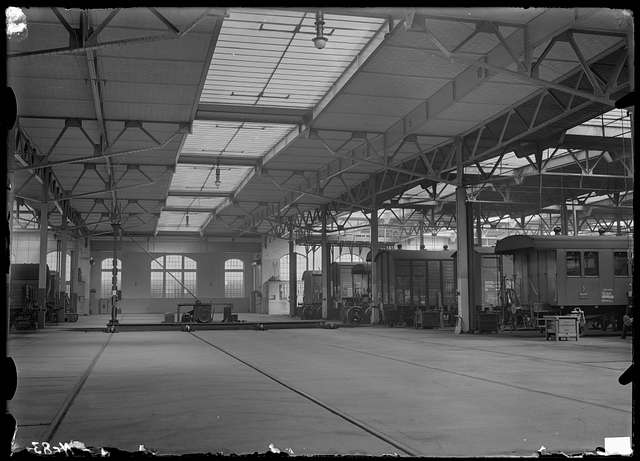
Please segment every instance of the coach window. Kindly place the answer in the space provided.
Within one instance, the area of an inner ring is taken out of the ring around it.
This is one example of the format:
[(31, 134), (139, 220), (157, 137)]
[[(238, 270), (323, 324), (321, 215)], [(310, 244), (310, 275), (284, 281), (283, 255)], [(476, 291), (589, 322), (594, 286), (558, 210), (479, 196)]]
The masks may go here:
[(627, 252), (614, 252), (614, 276), (629, 276), (628, 265), (628, 256)]
[(567, 276), (581, 276), (581, 263), (580, 252), (568, 251), (566, 254), (566, 270)]
[(584, 276), (599, 276), (599, 267), (598, 252), (590, 251), (585, 251), (584, 254)]

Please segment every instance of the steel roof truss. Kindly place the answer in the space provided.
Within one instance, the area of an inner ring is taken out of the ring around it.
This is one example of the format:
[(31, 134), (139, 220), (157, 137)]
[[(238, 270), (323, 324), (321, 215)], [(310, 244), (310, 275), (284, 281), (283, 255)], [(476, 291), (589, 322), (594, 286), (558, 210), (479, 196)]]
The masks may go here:
[[(495, 139), (483, 137), (485, 144), (490, 141), (493, 145), (489, 147), (484, 147), (480, 153), (480, 146), (474, 148), (476, 152), (464, 150), (465, 154), (464, 163), (466, 165), (472, 164), (476, 161), (482, 161), (487, 158), (492, 154), (498, 152), (502, 153), (507, 150), (509, 146), (520, 140), (540, 131), (551, 124), (563, 119), (580, 110), (588, 106), (590, 102), (584, 101), (574, 105), (575, 99), (571, 102), (571, 106), (565, 108), (563, 112), (557, 113), (553, 116), (543, 121), (537, 120), (540, 109), (547, 95), (552, 93), (547, 90), (543, 90), (531, 97), (525, 104), (537, 98), (536, 109), (531, 118), (531, 122), (528, 123), (529, 129), (525, 130), (518, 130), (509, 135), (507, 130), (506, 138), (500, 143)], [(452, 162), (445, 162), (444, 166), (439, 165), (440, 152), (446, 148), (451, 158), (454, 150), (451, 142), (448, 146), (442, 146), (433, 150), (431, 154), (425, 152), (424, 155), (433, 155), (432, 162), (434, 170), (445, 171)], [(505, 123), (507, 117), (504, 112), (494, 118), (471, 130), (465, 136), (471, 136), (476, 141), (479, 135), (477, 130), (489, 131), (489, 125), (501, 119), (501, 123)], [(395, 185), (386, 190), (378, 192), (378, 196), (396, 189)], [(415, 182), (406, 182), (407, 186)], [(410, 163), (404, 162), (405, 166)], [(629, 170), (628, 165), (624, 167)], [(354, 196), (358, 197), (357, 192)]]
[(34, 168), (45, 168), (68, 164), (85, 162), (95, 160), (100, 160), (105, 158), (109, 158), (145, 152), (159, 148), (165, 147), (178, 136), (185, 133), (189, 128), (184, 124), (180, 124), (180, 127), (159, 145), (123, 151), (104, 153), (98, 156), (94, 155), (61, 160), (57, 161), (41, 162), (35, 165), (15, 168), (14, 171), (28, 170)]
[(73, 225), (82, 228), (84, 221), (80, 215), (64, 197), (64, 190), (58, 181), (53, 171), (49, 168), (42, 168), (35, 165), (36, 161), (40, 161), (43, 157), (21, 128), (18, 125), (13, 131), (15, 140), (13, 153), (17, 161), (23, 165), (22, 170), (30, 170), (35, 176), (36, 180), (42, 184), (46, 181), (48, 185), (48, 192), (53, 198), (54, 203), (62, 215), (67, 216)]
[[(614, 108), (614, 102), (606, 95), (602, 91), (599, 84), (596, 80), (580, 51), (578, 46), (572, 38), (572, 31), (565, 31), (550, 40), (554, 42), (566, 39), (563, 37), (571, 37), (570, 41), (577, 51), (579, 62), (582, 56), (583, 70), (589, 80), (593, 79), (592, 85), (594, 92), (592, 93), (538, 78), (526, 71), (520, 60), (518, 60), (510, 46), (507, 46), (507, 50), (521, 71), (513, 71), (507, 68), (489, 63), (487, 58), (478, 60), (448, 50), (427, 26), (425, 20), (421, 20), (419, 28), (413, 27), (414, 30), (419, 30), (423, 31), (425, 35), (440, 51), (443, 58), (454, 62), (458, 62), (491, 71), (508, 75), (530, 84), (546, 88), (550, 88), (610, 106)], [(511, 41), (524, 39), (512, 35), (510, 38)], [(538, 58), (538, 64), (542, 60)], [(440, 56), (437, 53), (433, 56)]]
[(194, 27), (206, 17), (213, 14), (219, 16), (226, 16), (226, 8), (208, 8), (192, 22), (176, 33), (173, 32), (101, 42), (97, 42), (98, 35), (108, 24), (120, 9), (113, 13), (113, 12), (90, 34), (84, 37), (84, 41), (79, 35), (60, 15), (56, 8), (51, 8), (61, 20), (61, 24), (67, 29), (70, 39), (70, 45), (65, 47), (42, 49), (24, 52), (12, 53), (7, 54), (7, 58), (18, 58), (32, 56), (36, 56), (84, 53), (89, 50), (93, 51), (113, 47), (118, 47), (124, 45), (140, 43), (147, 43), (155, 41), (177, 39), (181, 38), (191, 31)]

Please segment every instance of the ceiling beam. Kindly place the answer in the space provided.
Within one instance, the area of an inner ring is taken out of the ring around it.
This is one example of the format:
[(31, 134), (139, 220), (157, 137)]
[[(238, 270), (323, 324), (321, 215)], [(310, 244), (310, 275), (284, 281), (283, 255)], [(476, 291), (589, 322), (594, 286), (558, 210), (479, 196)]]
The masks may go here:
[(311, 116), (311, 111), (303, 109), (283, 107), (266, 107), (239, 105), (216, 104), (212, 103), (199, 103), (197, 109), (195, 117), (196, 120), (227, 121), (282, 124), (292, 124), (299, 125), (308, 123)]
[(171, 190), (167, 193), (169, 197), (186, 197), (209, 198), (213, 198), (218, 197), (225, 198), (230, 197), (233, 193), (233, 191), (228, 191), (224, 192), (220, 191), (209, 191), (187, 190)]
[(257, 157), (236, 156), (230, 155), (195, 155), (186, 153), (188, 154), (181, 154), (178, 160), (178, 165), (184, 164), (185, 165), (226, 165), (241, 166), (256, 167), (261, 163), (261, 158)]
[(567, 134), (561, 138), (559, 142), (554, 143), (550, 142), (550, 146), (568, 149), (597, 150), (619, 152), (631, 152), (631, 138), (593, 136), (583, 135), (573, 135)]

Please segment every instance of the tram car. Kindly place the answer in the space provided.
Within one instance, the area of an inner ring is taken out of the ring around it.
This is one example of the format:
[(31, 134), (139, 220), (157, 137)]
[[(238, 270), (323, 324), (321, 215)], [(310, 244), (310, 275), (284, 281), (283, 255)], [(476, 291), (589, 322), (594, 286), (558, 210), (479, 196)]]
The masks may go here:
[[(33, 329), (37, 328), (39, 310), (44, 316), (44, 309), (41, 309), (38, 303), (38, 294), (39, 264), (11, 264), (10, 291), (10, 327), (18, 329)], [(47, 293), (52, 288), (50, 280), (51, 276), (48, 266), (46, 267)]]
[(385, 323), (391, 326), (397, 323), (412, 325), (416, 318), (416, 311), (420, 314), (422, 326), (439, 327), (445, 312), (450, 319), (454, 318), (457, 311), (456, 280), (456, 261), (451, 250), (434, 251), (424, 250), (382, 250), (376, 255), (375, 262), (380, 280), (380, 293), (383, 305), (383, 316)]
[(622, 317), (630, 301), (632, 286), (633, 243), (630, 237), (624, 236), (539, 236), (515, 235), (500, 240), (496, 243), (495, 254), (513, 254), (513, 288), (521, 305), (531, 308), (538, 317), (547, 314), (568, 314), (577, 309), (583, 312), (587, 326), (606, 330), (610, 325), (619, 330), (622, 326)]
[(332, 300), (331, 304), (335, 312), (332, 314), (338, 315), (341, 320), (346, 323), (363, 323), (371, 316), (366, 314), (370, 306), (371, 292), (371, 268), (370, 264), (341, 262), (333, 262), (330, 267), (330, 285), (329, 292)]

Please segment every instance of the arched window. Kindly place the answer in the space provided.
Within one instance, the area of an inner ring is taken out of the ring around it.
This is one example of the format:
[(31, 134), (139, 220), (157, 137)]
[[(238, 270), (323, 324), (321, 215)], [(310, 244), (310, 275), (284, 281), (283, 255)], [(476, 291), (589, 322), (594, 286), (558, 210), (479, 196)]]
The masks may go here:
[[(110, 298), (112, 295), (112, 278), (113, 262), (113, 258), (105, 258), (101, 264), (101, 288), (102, 298)], [(117, 286), (120, 291), (122, 289), (121, 284), (122, 277), (121, 274), (122, 268), (122, 264), (120, 259), (116, 259), (117, 277)]]
[[(279, 267), (279, 279), (283, 281), (289, 280), (289, 256), (290, 255), (286, 254), (280, 258)], [(307, 270), (307, 257), (299, 253), (296, 253), (296, 276), (297, 280), (302, 280), (302, 276), (303, 272)]]
[[(47, 264), (50, 271), (54, 271), (59, 272), (60, 270), (60, 262), (58, 256), (58, 251), (53, 250), (47, 254)], [(69, 284), (71, 277), (71, 257), (68, 253), (66, 256), (65, 279), (65, 283)]]
[(165, 255), (154, 259), (151, 263), (151, 297), (174, 298), (189, 297), (196, 294), (196, 275), (197, 265), (196, 261), (188, 257), (181, 255)]
[(235, 298), (244, 297), (244, 262), (238, 259), (229, 259), (225, 261), (224, 268), (224, 277), (225, 297), (230, 298)]

